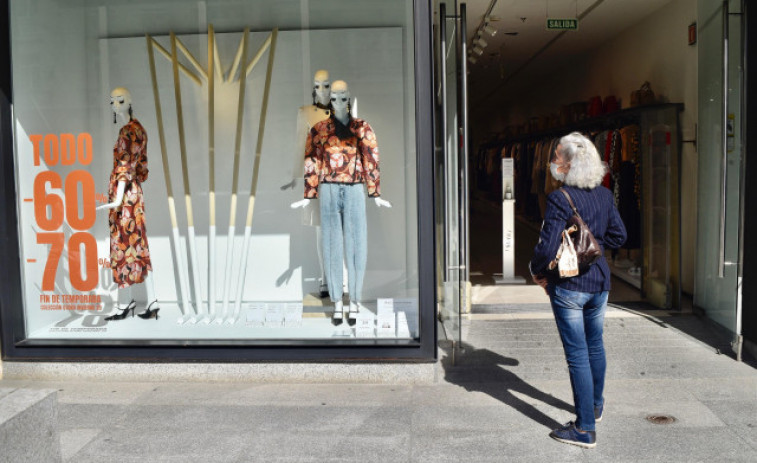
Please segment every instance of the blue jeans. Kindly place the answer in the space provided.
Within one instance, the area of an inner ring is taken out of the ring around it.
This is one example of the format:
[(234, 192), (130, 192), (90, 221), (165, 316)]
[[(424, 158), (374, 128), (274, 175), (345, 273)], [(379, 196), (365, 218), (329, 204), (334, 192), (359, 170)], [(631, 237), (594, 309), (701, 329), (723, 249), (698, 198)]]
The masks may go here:
[(606, 367), (606, 359), (603, 341), (603, 325), (608, 295), (607, 291), (592, 293), (577, 292), (550, 285), (549, 290), (550, 300), (568, 365), (577, 418), (576, 427), (584, 431), (595, 431), (594, 408), (603, 404), (603, 395)]
[(320, 183), (319, 194), (321, 217), (323, 261), (331, 302), (342, 301), (343, 291), (343, 261), (346, 265), (348, 276), (348, 289), (351, 302), (360, 302), (367, 259), (367, 233), (365, 188), (363, 184)]

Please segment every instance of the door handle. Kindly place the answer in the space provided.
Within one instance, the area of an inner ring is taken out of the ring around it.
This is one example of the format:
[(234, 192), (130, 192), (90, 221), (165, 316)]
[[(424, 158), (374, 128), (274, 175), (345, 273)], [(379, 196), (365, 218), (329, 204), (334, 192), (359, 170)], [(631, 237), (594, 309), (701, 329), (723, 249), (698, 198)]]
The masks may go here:
[(727, 156), (728, 152), (727, 147), (728, 101), (729, 75), (728, 65), (729, 39), (729, 4), (728, 0), (723, 0), (723, 30), (722, 73), (723, 85), (722, 92), (722, 113), (721, 142), (722, 146), (721, 161), (721, 184), (719, 238), (718, 273), (718, 278), (724, 278), (725, 274), (726, 220), (727, 192), (727, 175), (728, 171), (727, 160)]

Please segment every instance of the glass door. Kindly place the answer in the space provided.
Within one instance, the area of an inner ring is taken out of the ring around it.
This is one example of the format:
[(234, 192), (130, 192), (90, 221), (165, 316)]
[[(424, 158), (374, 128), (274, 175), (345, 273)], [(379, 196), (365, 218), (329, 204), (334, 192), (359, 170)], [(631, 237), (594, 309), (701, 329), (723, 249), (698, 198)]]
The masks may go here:
[(710, 318), (730, 331), (734, 338), (734, 350), (740, 355), (741, 323), (742, 240), (744, 151), (743, 146), (743, 51), (743, 4), (741, 0), (720, 1), (716, 0), (698, 0), (698, 7), (698, 69), (699, 94), (698, 151), (699, 156), (697, 266), (694, 304)]
[(444, 328), (443, 337), (456, 344), (461, 338), (461, 315), (467, 305), (467, 169), (466, 115), (464, 109), (467, 105), (465, 89), (465, 41), (460, 39), (465, 36), (460, 26), (465, 24), (465, 5), (460, 5), (460, 15), (456, 1), (440, 1), (435, 5), (436, 19), (435, 24), (436, 42), (435, 62), (436, 72), (436, 130), (435, 183), (437, 230), (437, 269), (439, 316)]

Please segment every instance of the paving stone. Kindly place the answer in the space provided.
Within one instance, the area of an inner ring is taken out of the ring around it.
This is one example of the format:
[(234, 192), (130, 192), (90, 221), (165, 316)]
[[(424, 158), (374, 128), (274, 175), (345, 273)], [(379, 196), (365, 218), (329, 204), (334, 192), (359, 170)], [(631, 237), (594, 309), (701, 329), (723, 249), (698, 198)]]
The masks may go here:
[(146, 429), (174, 430), (181, 429), (204, 429), (253, 430), (261, 421), (257, 407), (249, 406), (212, 406), (190, 405), (135, 405), (128, 408), (128, 413), (119, 420), (119, 426)]
[(106, 404), (59, 404), (58, 423), (58, 427), (62, 430), (86, 428), (88, 429), (97, 428), (107, 428), (115, 425), (123, 419), (130, 410), (124, 405)]
[(78, 428), (76, 429), (72, 429), (62, 430), (60, 433), (60, 441), (61, 453), (64, 461), (70, 460), (75, 454), (94, 439), (102, 430), (100, 429), (87, 429)]
[(55, 391), (46, 389), (39, 390), (15, 388), (11, 391), (7, 391), (0, 400), (0, 463), (33, 462), (58, 462), (62, 461), (57, 423), (58, 419), (58, 407)]
[(115, 427), (105, 430), (73, 457), (73, 461), (112, 461), (158, 461), (169, 459), (182, 458), (186, 460), (216, 462), (225, 462), (237, 460), (245, 442), (256, 435), (251, 431), (233, 432), (227, 428), (219, 430), (215, 428), (196, 428), (187, 426), (183, 429), (169, 428), (161, 428)]
[(414, 437), (414, 443), (411, 461), (421, 463), (430, 462), (455, 462), (466, 461), (488, 463), (509, 461), (526, 463), (531, 462), (566, 462), (583, 461), (584, 451), (577, 447), (558, 443), (548, 437), (549, 431), (545, 430), (538, 433), (459, 431), (453, 433), (439, 431), (426, 433)]
[(757, 462), (757, 452), (742, 441), (727, 428), (707, 428), (699, 429), (694, 432), (688, 428), (665, 425), (652, 425), (653, 427), (627, 427), (617, 430), (599, 430), (597, 434), (597, 447), (591, 451), (585, 451), (583, 461), (590, 462), (671, 462)]
[(369, 428), (362, 433), (330, 431), (326, 432), (301, 432), (295, 433), (283, 431), (261, 433), (257, 434), (250, 444), (242, 450), (242, 454), (237, 461), (244, 462), (258, 461), (273, 462), (374, 462), (410, 462), (411, 441), (409, 433), (401, 430), (395, 434), (377, 436), (372, 434)]

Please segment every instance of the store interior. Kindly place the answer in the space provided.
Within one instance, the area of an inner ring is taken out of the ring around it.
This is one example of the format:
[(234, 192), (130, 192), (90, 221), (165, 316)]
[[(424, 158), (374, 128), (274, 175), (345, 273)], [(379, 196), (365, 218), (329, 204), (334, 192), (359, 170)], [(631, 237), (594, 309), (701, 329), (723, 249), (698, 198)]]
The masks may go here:
[[(544, 0), (534, 1), (476, 0), (467, 2), (467, 72), (469, 93), (470, 276), (474, 291), (473, 305), (487, 303), (476, 296), (476, 288), (491, 287), (503, 272), (503, 198), (514, 198), (514, 274), (533, 286), (527, 266), (538, 238), (547, 195), (560, 186), (549, 175), (549, 157), (560, 137), (576, 130), (591, 138), (611, 170), (603, 184), (612, 191), (630, 237), (622, 249), (605, 252), (613, 274), (610, 301), (643, 308), (680, 309), (691, 304), (695, 275), (697, 176), (696, 135), (698, 89), (696, 33), (697, 0)], [(575, 29), (548, 29), (549, 18), (576, 18)], [(507, 158), (514, 168), (514, 184), (502, 180), (502, 160)]]

